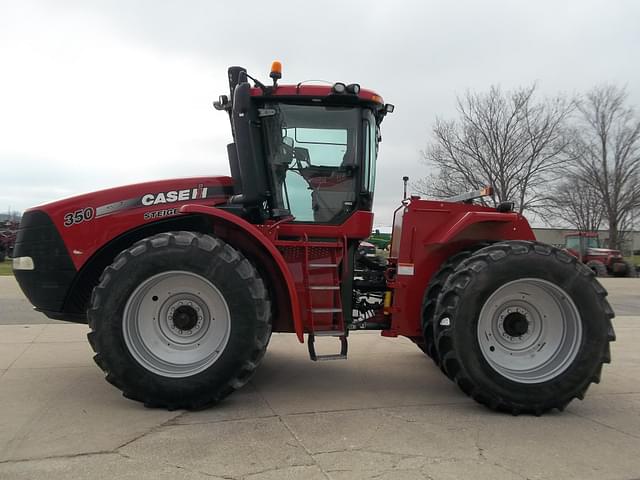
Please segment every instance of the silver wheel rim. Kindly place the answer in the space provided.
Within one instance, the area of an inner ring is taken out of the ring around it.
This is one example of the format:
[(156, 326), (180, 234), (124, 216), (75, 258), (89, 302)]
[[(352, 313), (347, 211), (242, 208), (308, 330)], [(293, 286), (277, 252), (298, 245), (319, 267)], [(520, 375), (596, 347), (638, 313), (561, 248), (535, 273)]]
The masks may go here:
[(124, 339), (129, 351), (136, 361), (147, 370), (162, 376), (179, 378), (193, 375), (205, 370), (216, 362), (224, 350), (228, 341), (230, 332), (230, 315), (227, 303), (221, 293), (211, 282), (199, 275), (185, 271), (167, 271), (149, 278), (142, 282), (130, 296), (125, 306), (123, 318), (123, 329)]
[(551, 380), (561, 374), (570, 366), (577, 356), (582, 341), (582, 324), (579, 312), (572, 300), (564, 290), (556, 285), (544, 280), (531, 278), (524, 278), (507, 283), (496, 290), (485, 303), (479, 315), (477, 333), (480, 348), (485, 359), (494, 370), (508, 379), (521, 383), (539, 383)]

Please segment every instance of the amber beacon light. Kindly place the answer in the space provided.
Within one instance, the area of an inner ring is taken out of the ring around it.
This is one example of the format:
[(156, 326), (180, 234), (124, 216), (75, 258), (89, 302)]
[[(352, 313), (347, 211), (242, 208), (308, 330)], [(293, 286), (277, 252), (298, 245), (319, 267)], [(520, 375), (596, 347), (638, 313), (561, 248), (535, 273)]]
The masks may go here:
[(277, 61), (273, 61), (271, 67), (270, 77), (273, 79), (273, 82), (274, 88), (277, 84), (277, 80), (281, 78), (282, 76), (282, 66), (281, 62)]

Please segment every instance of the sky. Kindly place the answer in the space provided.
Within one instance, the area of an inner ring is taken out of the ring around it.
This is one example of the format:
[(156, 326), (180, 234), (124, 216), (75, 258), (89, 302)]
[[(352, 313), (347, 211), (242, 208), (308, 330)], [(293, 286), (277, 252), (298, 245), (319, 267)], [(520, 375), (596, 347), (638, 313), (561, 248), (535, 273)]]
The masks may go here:
[(242, 2), (135, 0), (118, 1), (66, 0), (46, 1), (0, 0), (0, 211), (19, 210), (72, 195), (124, 184), (166, 178), (229, 173), (225, 147), (232, 138), (227, 115), (212, 108), (212, 101), (228, 90), (226, 70), (229, 65), (242, 65), (256, 77), (267, 80), (272, 60), (283, 62), (283, 84), (310, 79), (359, 83), (378, 92), (397, 109), (384, 120), (375, 199), (376, 227), (388, 228), (402, 193), (402, 175), (415, 180), (429, 173), (420, 156), (429, 142), (435, 117), (454, 118), (456, 96), (470, 90), (485, 91), (494, 83), (507, 90), (536, 82), (542, 95), (576, 94), (602, 83), (626, 84), (631, 104), (640, 105), (640, 65), (637, 60), (640, 41), (640, 1), (516, 1), (305, 1)]

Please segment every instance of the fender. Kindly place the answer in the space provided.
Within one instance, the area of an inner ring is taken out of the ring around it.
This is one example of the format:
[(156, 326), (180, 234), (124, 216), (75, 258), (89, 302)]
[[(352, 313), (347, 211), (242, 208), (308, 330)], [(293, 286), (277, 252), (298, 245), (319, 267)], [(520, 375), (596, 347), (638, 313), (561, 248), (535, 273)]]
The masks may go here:
[(183, 206), (179, 210), (180, 213), (199, 213), (220, 219), (233, 224), (238, 227), (264, 247), (276, 263), (282, 272), (289, 295), (294, 327), (297, 337), (300, 343), (304, 342), (303, 334), (304, 330), (302, 319), (300, 315), (299, 301), (293, 277), (284, 258), (278, 249), (264, 235), (257, 227), (243, 219), (226, 211), (213, 207), (196, 204), (188, 204)]
[(536, 240), (526, 219), (520, 214), (513, 212), (500, 212), (485, 206), (427, 200), (412, 200), (409, 204), (403, 205), (395, 215), (391, 255), (391, 261), (402, 267), (388, 285), (393, 289), (392, 305), (388, 310), (391, 316), (391, 328), (382, 334), (389, 336), (401, 335), (418, 338), (422, 336), (421, 321), (421, 311), (424, 295), (429, 281), (446, 259), (463, 249), (479, 242), (510, 240)]
[(434, 244), (446, 244), (461, 236), (464, 232), (474, 225), (478, 225), (487, 228), (502, 230), (510, 230), (501, 232), (501, 237), (508, 239), (535, 240), (535, 236), (529, 225), (527, 220), (521, 215), (516, 213), (506, 213), (486, 211), (467, 211), (459, 217), (457, 221), (448, 228), (436, 231), (428, 238), (427, 243)]

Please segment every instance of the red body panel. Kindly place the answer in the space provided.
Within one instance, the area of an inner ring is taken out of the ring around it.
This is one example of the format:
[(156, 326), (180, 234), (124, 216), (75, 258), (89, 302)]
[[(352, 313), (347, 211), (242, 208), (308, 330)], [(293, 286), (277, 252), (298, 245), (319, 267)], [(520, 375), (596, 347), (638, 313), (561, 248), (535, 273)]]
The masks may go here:
[[(103, 245), (120, 235), (143, 224), (162, 218), (178, 215), (178, 208), (187, 203), (200, 203), (206, 205), (214, 205), (225, 201), (231, 193), (233, 181), (230, 177), (195, 177), (190, 178), (165, 180), (132, 185), (99, 191), (66, 199), (30, 209), (44, 211), (49, 215), (63, 239), (74, 265), (78, 270)], [(65, 225), (65, 216), (70, 215), (73, 223)], [(153, 212), (163, 212), (163, 215), (153, 218), (145, 218), (145, 214), (153, 216), (159, 214)], [(174, 195), (169, 192), (177, 192), (173, 202)], [(85, 215), (89, 211), (94, 213)]]
[(391, 316), (391, 329), (383, 332), (384, 335), (393, 336), (402, 335), (410, 337), (421, 337), (421, 309), (424, 293), (431, 277), (448, 257), (469, 245), (484, 241), (513, 240), (536, 240), (527, 220), (521, 215), (514, 213), (500, 213), (493, 209), (469, 204), (419, 200), (412, 200), (397, 210), (395, 215), (390, 256), (390, 262), (398, 268), (398, 274), (388, 283), (393, 292), (392, 306), (388, 311)]

